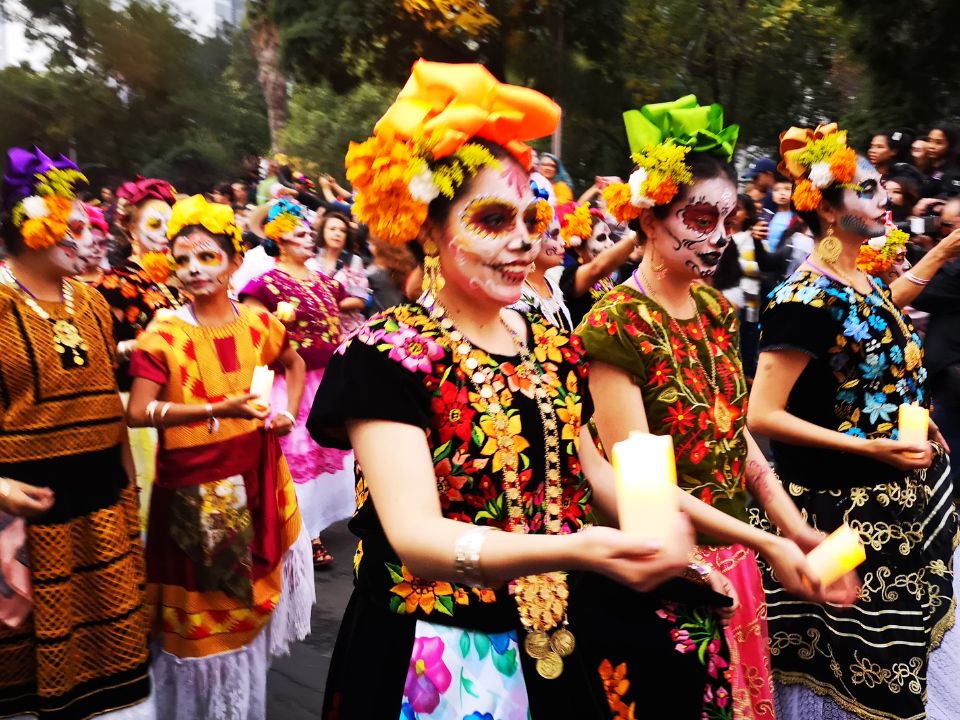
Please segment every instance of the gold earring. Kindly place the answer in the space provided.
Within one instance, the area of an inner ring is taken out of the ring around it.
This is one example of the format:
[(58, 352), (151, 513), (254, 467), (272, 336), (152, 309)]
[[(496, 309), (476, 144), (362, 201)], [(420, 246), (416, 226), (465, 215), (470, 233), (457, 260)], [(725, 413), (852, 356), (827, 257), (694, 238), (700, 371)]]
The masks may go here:
[[(657, 279), (661, 280), (665, 277), (666, 273), (666, 266), (662, 261), (658, 262), (656, 259), (652, 259), (652, 269)], [(656, 253), (651, 242), (650, 248), (652, 254)]]
[(443, 289), (445, 282), (440, 270), (440, 264), (437, 246), (433, 240), (428, 238), (423, 245), (423, 249), (426, 256), (424, 260), (424, 277), (422, 283), (422, 292), (429, 293), (435, 300), (438, 296), (439, 292)]
[(832, 225), (828, 230), (827, 234), (820, 242), (817, 248), (817, 254), (820, 259), (829, 264), (834, 264), (838, 259), (842, 251), (842, 244), (839, 238), (833, 232)]

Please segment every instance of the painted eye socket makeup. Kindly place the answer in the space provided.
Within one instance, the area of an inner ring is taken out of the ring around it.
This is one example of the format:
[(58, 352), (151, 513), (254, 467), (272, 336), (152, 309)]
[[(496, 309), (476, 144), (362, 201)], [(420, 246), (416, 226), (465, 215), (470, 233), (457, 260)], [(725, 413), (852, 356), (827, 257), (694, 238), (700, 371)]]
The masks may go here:
[(536, 234), (537, 224), (537, 203), (534, 203), (525, 210), (523, 216), (523, 220), (529, 234), (532, 236)]
[(78, 219), (68, 220), (67, 226), (69, 234), (73, 237), (78, 237), (83, 234), (85, 224), (83, 220)]
[(147, 219), (146, 222), (146, 227), (151, 230), (157, 230), (161, 228), (162, 224), (161, 218), (153, 216)]
[[(205, 267), (216, 267), (222, 263), (221, 253), (210, 250), (199, 250), (192, 255)], [(191, 254), (178, 254), (174, 256), (174, 260), (177, 267), (184, 268), (190, 266)]]
[[(503, 237), (513, 230), (516, 224), (518, 210), (516, 206), (506, 201), (494, 198), (478, 198), (470, 203), (462, 213), (461, 220), (467, 230), (479, 236), (493, 238)], [(526, 223), (526, 213), (524, 219)]]
[(701, 202), (688, 205), (682, 210), (681, 218), (686, 227), (693, 231), (703, 235), (711, 233), (715, 230), (719, 221), (720, 214), (717, 206), (708, 203)]
[(873, 179), (868, 179), (859, 184), (856, 189), (856, 192), (859, 198), (864, 199), (872, 199), (876, 194), (878, 187), (877, 181)]

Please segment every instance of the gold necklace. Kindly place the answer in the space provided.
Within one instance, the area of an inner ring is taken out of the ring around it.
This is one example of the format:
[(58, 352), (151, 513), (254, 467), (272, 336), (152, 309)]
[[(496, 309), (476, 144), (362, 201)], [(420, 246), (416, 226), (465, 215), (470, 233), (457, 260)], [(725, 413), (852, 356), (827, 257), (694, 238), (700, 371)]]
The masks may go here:
[(32, 294), (16, 278), (7, 264), (2, 267), (4, 282), (18, 293), (28, 307), (38, 316), (51, 324), (54, 346), (60, 358), (62, 367), (67, 370), (86, 365), (88, 347), (73, 321), (74, 313), (74, 289), (66, 278), (62, 279), (61, 290), (65, 307), (68, 317), (64, 319), (54, 319), (37, 303)]
[[(454, 363), (458, 365), (478, 395), (481, 412), (491, 418), (502, 460), (504, 493), (507, 503), (509, 532), (528, 533), (522, 501), (519, 454), (509, 429), (509, 419), (495, 385), (495, 376), (487, 361), (493, 362), (488, 352), (476, 349), (446, 314), (440, 303), (428, 293), (421, 299), (450, 345)], [(563, 671), (563, 659), (572, 654), (575, 648), (575, 639), (568, 627), (567, 608), (569, 589), (565, 572), (553, 572), (517, 578), (513, 584), (513, 592), (522, 623), (527, 632), (523, 647), (530, 658), (535, 659), (538, 673), (546, 679), (556, 679)], [(501, 316), (499, 320), (510, 336), (521, 358), (521, 371), (532, 382), (543, 429), (545, 456), (545, 493), (544, 526), (549, 534), (559, 535), (562, 529), (560, 501), (562, 497), (561, 470), (557, 416), (539, 369), (523, 338)]]
[[(713, 349), (707, 337), (706, 329), (696, 300), (691, 291), (690, 296), (693, 303), (694, 315), (701, 332), (701, 336), (707, 350), (710, 372), (709, 376), (704, 375), (714, 392), (713, 402), (714, 418), (721, 433), (725, 434), (729, 432), (732, 426), (733, 417), (727, 404), (722, 401), (719, 386), (716, 362)], [(670, 314), (659, 300), (659, 296), (653, 287), (641, 265), (637, 268), (644, 282), (644, 288), (648, 290), (653, 298), (663, 309), (666, 316), (682, 337), (687, 348), (691, 368), (694, 364), (693, 359), (697, 346), (691, 341), (679, 322)], [(701, 397), (709, 406), (709, 399), (705, 392)]]

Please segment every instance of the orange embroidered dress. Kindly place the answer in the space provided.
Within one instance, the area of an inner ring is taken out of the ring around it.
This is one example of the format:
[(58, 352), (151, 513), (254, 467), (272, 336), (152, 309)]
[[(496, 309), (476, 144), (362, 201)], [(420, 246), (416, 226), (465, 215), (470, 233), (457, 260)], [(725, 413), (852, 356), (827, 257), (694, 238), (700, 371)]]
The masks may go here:
[[(154, 663), (159, 718), (243, 718), (249, 720), (265, 717), (265, 683), (270, 657), (286, 653), (289, 643), (307, 636), (314, 591), (309, 541), (301, 531), (301, 520), (291, 477), (275, 436), (255, 420), (223, 419), (216, 428), (205, 422), (162, 429), (147, 532), (147, 605), (159, 643)], [(131, 374), (161, 384), (160, 401), (203, 405), (247, 393), (255, 366), (273, 363), (287, 344), (284, 326), (269, 314), (238, 305), (236, 320), (222, 327), (198, 327), (187, 308), (155, 320), (141, 338), (131, 364)]]

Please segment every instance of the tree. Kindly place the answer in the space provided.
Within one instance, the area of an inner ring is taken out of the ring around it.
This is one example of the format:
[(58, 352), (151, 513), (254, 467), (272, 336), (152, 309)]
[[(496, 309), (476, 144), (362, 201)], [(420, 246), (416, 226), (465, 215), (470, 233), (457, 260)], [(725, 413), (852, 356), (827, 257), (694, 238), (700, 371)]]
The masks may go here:
[(250, 44), (258, 65), (258, 79), (266, 104), (272, 149), (279, 150), (279, 138), (288, 120), (287, 80), (280, 67), (280, 56), (281, 42), (280, 31), (272, 16), (272, 7), (268, 0), (249, 0), (246, 9), (246, 22), (249, 28)]

